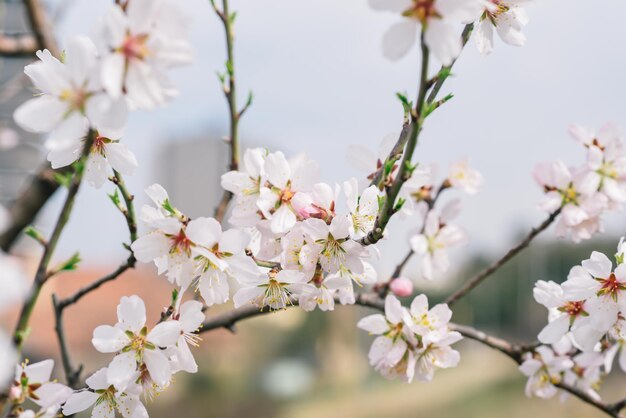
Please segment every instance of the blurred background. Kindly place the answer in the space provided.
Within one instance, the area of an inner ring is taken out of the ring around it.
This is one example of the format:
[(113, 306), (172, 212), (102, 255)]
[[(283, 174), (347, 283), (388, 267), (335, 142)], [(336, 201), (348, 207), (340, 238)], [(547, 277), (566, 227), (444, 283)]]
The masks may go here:
[[(420, 163), (436, 163), (442, 180), (450, 163), (464, 156), (486, 177), (485, 186), (479, 196), (463, 197), (464, 210), (457, 221), (470, 235), (470, 244), (452, 253), (453, 269), (447, 277), (432, 283), (422, 280), (415, 259), (404, 271), (433, 302), (443, 299), (455, 286), (500, 255), (546, 216), (534, 207), (542, 194), (529, 175), (537, 162), (561, 159), (571, 165), (582, 163), (585, 152), (565, 132), (570, 122), (597, 128), (609, 120), (626, 127), (624, 108), (626, 61), (624, 44), (626, 3), (618, 2), (544, 0), (528, 4), (527, 46), (515, 49), (496, 41), (496, 50), (490, 57), (479, 56), (471, 40), (441, 93), (454, 92), (455, 98), (429, 118), (415, 156)], [(207, 334), (197, 355), (201, 373), (183, 376), (150, 408), (151, 416), (229, 417), (482, 417), (594, 417), (600, 414), (575, 399), (565, 403), (524, 398), (524, 380), (511, 361), (470, 341), (458, 344), (463, 357), (460, 368), (438, 372), (432, 384), (387, 382), (368, 367), (367, 354), (371, 338), (354, 326), (367, 310), (350, 307), (327, 313), (282, 312), (242, 323), (235, 335), (223, 330)], [(346, 164), (346, 147), (357, 142), (375, 150), (384, 136), (401, 128), (402, 112), (394, 93), (416, 91), (418, 55), (416, 50), (397, 64), (386, 61), (379, 50), (382, 36), (395, 17), (370, 10), (365, 0), (271, 0), (257, 1), (231, 0), (231, 8), (238, 11), (235, 49), (240, 102), (251, 89), (256, 99), (240, 124), (242, 147), (262, 146), (291, 155), (303, 151), (322, 165), (322, 180), (332, 183), (363, 175)], [(124, 141), (136, 153), (141, 166), (127, 183), (139, 206), (146, 201), (142, 189), (157, 181), (167, 188), (175, 205), (192, 217), (211, 215), (220, 196), (219, 177), (227, 165), (227, 148), (222, 139), (228, 130), (227, 108), (216, 75), (225, 61), (223, 30), (207, 0), (179, 0), (180, 7), (189, 15), (191, 40), (196, 52), (196, 64), (173, 72), (181, 95), (166, 108), (133, 114)], [(597, 249), (611, 255), (626, 226), (623, 213), (606, 217), (606, 234), (579, 246), (555, 239), (552, 230), (455, 307), (453, 319), (517, 341), (533, 341), (546, 320), (546, 311), (532, 300), (532, 285), (537, 279), (563, 281), (569, 269)], [(52, 292), (65, 297), (81, 286), (115, 269), (126, 257), (127, 234), (123, 220), (105, 194), (114, 190), (107, 184), (100, 190), (82, 187), (71, 220), (64, 233), (56, 258), (61, 261), (79, 249), (83, 260), (78, 271), (60, 276), (47, 285), (34, 317), (26, 351), (32, 360), (58, 355), (50, 299)], [(12, 111), (34, 93), (21, 71), (29, 58), (1, 58), (0, 63), (0, 202), (9, 207), (45, 160), (42, 138), (20, 131), (12, 122)], [(121, 295), (142, 295), (155, 317), (168, 302), (168, 283), (143, 264), (66, 311), (66, 326), (75, 363), (84, 363), (87, 374), (106, 364), (109, 358), (95, 353), (89, 341), (94, 326), (114, 322), (115, 306)], [(109, 0), (56, 0), (45, 3), (60, 44), (72, 34), (90, 34)], [(380, 246), (382, 257), (375, 263), (381, 280), (385, 280), (407, 250), (407, 231), (420, 227), (418, 219), (392, 220), (389, 239)], [(11, 37), (29, 31), (21, 0), (0, 1), (0, 30)], [(63, 199), (61, 191), (46, 206), (34, 225), (48, 235)], [(36, 244), (24, 237), (14, 251), (33, 269), (40, 254)], [(619, 397), (624, 380), (606, 381), (603, 393), (609, 401)], [(3, 320), (13, 327), (14, 316)]]

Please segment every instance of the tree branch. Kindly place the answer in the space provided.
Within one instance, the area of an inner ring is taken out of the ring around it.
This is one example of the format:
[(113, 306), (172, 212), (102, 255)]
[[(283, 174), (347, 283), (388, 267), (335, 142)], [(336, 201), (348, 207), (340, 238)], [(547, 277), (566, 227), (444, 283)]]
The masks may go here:
[[(469, 326), (450, 323), (449, 328), (460, 333), (465, 337), (473, 340), (501, 352), (518, 364), (522, 363), (524, 354), (534, 350), (537, 344), (515, 344), (500, 338), (493, 336)], [(273, 312), (267, 306), (262, 308), (252, 305), (242, 307), (225, 312), (205, 320), (198, 332), (201, 333), (222, 328), (235, 332), (235, 326), (238, 322)], [(572, 386), (562, 382), (556, 384), (556, 386), (614, 418), (620, 418), (619, 410), (626, 406), (626, 399), (615, 404), (609, 405), (593, 399), (583, 392)], [(374, 293), (356, 294), (355, 305), (368, 307), (380, 311), (384, 311), (384, 300)], [(298, 300), (292, 297), (290, 306), (298, 306)]]
[(446, 304), (451, 305), (455, 303), (461, 298), (467, 294), (518, 254), (530, 244), (533, 239), (550, 226), (561, 212), (561, 207), (553, 213), (537, 227), (532, 229), (530, 232), (519, 244), (512, 248), (501, 258), (488, 267), (471, 278), (460, 288), (451, 295), (445, 300)]
[(95, 131), (90, 130), (86, 138), (81, 157), (74, 167), (77, 167), (72, 179), (65, 202), (41, 259), (28, 297), (23, 306), (13, 335), (13, 339), (17, 349), (21, 351), (26, 336), (28, 332), (28, 327), (29, 321), (43, 286), (50, 277), (48, 267), (60, 238), (61, 235), (71, 215), (76, 196), (81, 185), (84, 172), (84, 165), (91, 150), (91, 146), (96, 135)]
[[(240, 119), (250, 106), (252, 102), (252, 95), (249, 94), (247, 102), (241, 110), (237, 106), (237, 89), (235, 73), (234, 44), (234, 33), (233, 26), (236, 14), (230, 12), (228, 0), (222, 0), (222, 9), (220, 10), (214, 0), (210, 0), (212, 6), (223, 24), (225, 36), (227, 57), (226, 68), (226, 72), (220, 76), (224, 94), (228, 104), (230, 119), (230, 133), (228, 139), (230, 154), (229, 170), (238, 170), (239, 166), (239, 141), (238, 132)], [(229, 204), (233, 197), (233, 193), (225, 191), (215, 211), (215, 217), (218, 222), (222, 222), (226, 213)]]
[(40, 0), (24, 0), (24, 4), (26, 8), (27, 13), (31, 29), (35, 37), (39, 49), (48, 49), (53, 56), (60, 57), (60, 52), (55, 37), (44, 8)]

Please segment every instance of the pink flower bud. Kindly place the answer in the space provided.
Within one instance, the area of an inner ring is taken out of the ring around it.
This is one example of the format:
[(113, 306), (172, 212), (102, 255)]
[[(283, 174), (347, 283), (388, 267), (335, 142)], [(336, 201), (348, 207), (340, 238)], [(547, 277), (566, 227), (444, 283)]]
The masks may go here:
[(13, 400), (17, 400), (21, 398), (22, 394), (22, 390), (21, 386), (15, 385), (13, 385), (10, 389), (9, 394), (9, 398)]
[(410, 296), (413, 292), (413, 284), (411, 280), (407, 278), (403, 277), (399, 277), (392, 280), (390, 284), (390, 289), (393, 293), (395, 295), (399, 297), (406, 297)]

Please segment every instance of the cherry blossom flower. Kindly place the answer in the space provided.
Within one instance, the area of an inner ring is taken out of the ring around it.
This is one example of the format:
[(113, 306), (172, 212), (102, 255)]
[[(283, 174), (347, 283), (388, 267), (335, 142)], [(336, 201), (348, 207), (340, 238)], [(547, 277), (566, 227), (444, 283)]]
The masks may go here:
[(546, 399), (553, 397), (559, 391), (555, 385), (563, 380), (563, 372), (573, 367), (574, 363), (568, 356), (564, 356), (556, 355), (550, 347), (546, 346), (541, 346), (536, 349), (535, 353), (527, 353), (526, 357), (519, 369), (528, 379), (525, 390), (527, 397), (534, 395)]
[(426, 295), (422, 294), (415, 297), (410, 306), (409, 314), (411, 319), (408, 324), (411, 330), (417, 335), (424, 336), (434, 333), (436, 334), (447, 333), (447, 327), (453, 313), (446, 304), (438, 304), (429, 310), (428, 301)]
[[(385, 376), (391, 378), (399, 375), (392, 372), (393, 368), (403, 362), (400, 367), (406, 372), (407, 380), (412, 380), (416, 358), (411, 358), (407, 351), (409, 344), (415, 344), (415, 338), (405, 324), (408, 313), (402, 306), (399, 300), (392, 295), (388, 295), (385, 300), (385, 314), (374, 314), (363, 318), (357, 323), (357, 327), (377, 336), (372, 345), (369, 352), (369, 360), (371, 365)], [(402, 362), (406, 356), (406, 361)]]
[(584, 325), (585, 321), (580, 321), (589, 315), (585, 308), (585, 300), (571, 301), (565, 298), (563, 288), (555, 282), (538, 281), (535, 285), (533, 292), (535, 300), (549, 309), (549, 323), (542, 330), (538, 336), (539, 341), (545, 344), (553, 344), (560, 340), (571, 328), (576, 332), (577, 326)]
[(456, 367), (460, 360), (460, 353), (449, 346), (463, 339), (462, 335), (455, 331), (447, 331), (443, 332), (432, 332), (425, 335), (422, 340), (421, 345), (415, 354), (417, 358), (416, 365), (416, 379), (423, 381), (431, 381), (436, 370), (440, 368), (447, 368)]
[[(123, 144), (117, 139), (113, 139), (114, 131), (110, 137), (103, 133), (96, 135), (91, 146), (89, 156), (85, 168), (84, 180), (99, 189), (108, 179), (113, 169), (124, 175), (132, 175), (138, 165), (135, 155)], [(53, 170), (70, 165), (82, 156), (88, 129), (87, 125), (83, 125), (82, 129), (76, 132), (66, 132), (67, 136), (61, 141), (48, 141), (47, 146), (50, 150), (47, 158), (51, 163)]]
[(526, 38), (522, 31), (528, 22), (528, 17), (525, 10), (521, 6), (530, 0), (488, 0), (488, 3), (480, 19), (475, 35), (475, 41), (479, 52), (484, 55), (491, 53), (493, 50), (493, 29), (495, 28), (501, 40), (506, 43), (513, 46), (524, 46)]
[(325, 183), (318, 183), (313, 185), (311, 192), (297, 192), (291, 200), (291, 204), (299, 219), (305, 219), (312, 218), (321, 219), (328, 222), (335, 216), (335, 202), (339, 192), (339, 187), (337, 186), (334, 188)]
[(604, 254), (594, 251), (589, 259), (582, 262), (582, 266), (575, 266), (570, 272), (567, 281), (562, 284), (565, 297), (571, 300), (586, 300), (585, 309), (588, 313), (592, 332), (583, 340), (575, 339), (586, 350), (592, 349), (600, 338), (617, 322), (619, 312), (626, 312), (626, 271), (626, 264), (620, 264), (613, 272), (612, 263)]
[(37, 56), (41, 61), (25, 67), (25, 73), (33, 82), (36, 88), (42, 93), (39, 97), (29, 100), (16, 109), (14, 116), (16, 123), (26, 130), (38, 133), (56, 131), (51, 137), (62, 140), (65, 132), (76, 132), (83, 129), (87, 119), (89, 126), (99, 129), (120, 130), (127, 120), (127, 108), (123, 98), (112, 99), (104, 92), (97, 72), (100, 65), (96, 48), (89, 38), (79, 36), (69, 39), (66, 58), (63, 63), (51, 55), (48, 50), (38, 51)]
[(199, 246), (215, 245), (221, 236), (221, 227), (219, 227), (220, 236), (216, 236), (215, 219), (202, 217), (190, 220), (171, 205), (166, 191), (159, 185), (155, 184), (146, 190), (157, 208), (145, 205), (142, 209), (141, 219), (150, 227), (151, 231), (137, 239), (131, 246), (135, 256), (140, 262), (154, 262), (159, 270), (159, 274), (167, 271), (167, 276), (170, 281), (180, 286), (183, 291), (189, 287), (192, 281), (196, 267), (192, 253), (198, 251)]
[(62, 384), (50, 380), (54, 366), (54, 360), (45, 360), (37, 363), (29, 364), (28, 361), (16, 366), (14, 380), (9, 393), (12, 402), (16, 404), (20, 404), (29, 399), (39, 406), (44, 409), (56, 406), (64, 403), (68, 396), (72, 393), (72, 389)]
[(486, 3), (481, 0), (468, 0), (464, 1), (448, 0), (429, 0), (425, 1), (411, 0), (368, 0), (372, 9), (388, 11), (401, 14), (404, 20), (393, 25), (384, 36), (383, 43), (383, 53), (388, 59), (397, 60), (403, 57), (413, 46), (418, 35), (419, 26), (422, 26), (424, 41), (428, 47), (443, 65), (449, 65), (459, 54), (462, 48), (460, 34), (455, 28), (455, 24), (472, 22), (478, 19), (484, 9)]
[(478, 193), (483, 183), (483, 176), (477, 171), (469, 167), (468, 159), (466, 158), (452, 164), (449, 171), (448, 180), (451, 186), (459, 189), (468, 194), (474, 194)]
[(114, 418), (116, 410), (125, 418), (148, 418), (147, 410), (140, 400), (141, 388), (134, 383), (123, 389), (119, 390), (108, 382), (108, 372), (107, 368), (102, 368), (86, 379), (86, 383), (90, 390), (81, 390), (70, 395), (62, 410), (65, 416), (70, 416), (93, 407), (91, 418)]
[(285, 233), (294, 226), (297, 220), (297, 214), (290, 202), (298, 191), (310, 191), (318, 176), (318, 164), (310, 160), (305, 155), (300, 155), (290, 161), (287, 160), (282, 152), (276, 152), (268, 155), (265, 160), (264, 168), (268, 183), (260, 188), (260, 197), (257, 202), (258, 207), (266, 218), (270, 220), (271, 232), (276, 233)]
[(350, 223), (350, 238), (357, 240), (365, 236), (373, 229), (379, 209), (379, 189), (375, 186), (371, 186), (367, 188), (359, 195), (358, 181), (354, 178), (344, 183), (344, 192), (346, 196), (348, 209), (350, 213), (349, 219)]
[(103, 57), (101, 68), (102, 83), (107, 91), (115, 100), (125, 95), (136, 108), (151, 109), (162, 105), (178, 93), (166, 76), (165, 70), (171, 67), (190, 63), (192, 59), (192, 50), (186, 39), (187, 21), (173, 2), (158, 0), (129, 0), (124, 8), (114, 4), (104, 16), (100, 30)]
[(331, 221), (330, 225), (319, 219), (308, 219), (303, 222), (303, 227), (306, 235), (310, 238), (305, 246), (314, 254), (319, 257), (319, 262), (324, 271), (331, 273), (336, 273), (340, 271), (352, 272), (356, 274), (362, 273), (364, 269), (362, 258), (368, 255), (367, 250), (360, 244), (354, 241), (349, 238), (350, 230), (350, 222), (346, 216), (337, 216)]
[(296, 297), (313, 290), (311, 285), (307, 284), (307, 280), (304, 274), (294, 270), (270, 270), (267, 275), (263, 275), (256, 277), (248, 277), (240, 279), (241, 288), (237, 291), (233, 297), (233, 301), (236, 308), (240, 307), (247, 303), (253, 303), (261, 308), (268, 307), (273, 310), (278, 310), (283, 309), (292, 304), (291, 298)]
[[(195, 264), (194, 276), (198, 276), (196, 286), (208, 306), (224, 303), (228, 300), (230, 287), (228, 281), (228, 277), (235, 277), (242, 281), (244, 276), (258, 277), (261, 273), (253, 260), (245, 254), (245, 250), (250, 241), (249, 235), (242, 230), (238, 229), (223, 231), (219, 222), (212, 218), (197, 218), (203, 219), (202, 224), (204, 231), (200, 234), (196, 234), (195, 245), (191, 250)], [(191, 225), (192, 220), (187, 228)]]
[(558, 236), (565, 236), (569, 234), (574, 242), (578, 242), (584, 239), (588, 239), (602, 228), (600, 216), (607, 207), (608, 199), (601, 193), (583, 194), (580, 186), (582, 178), (580, 173), (573, 174), (569, 168), (561, 161), (550, 164), (541, 164), (537, 166), (533, 174), (538, 184), (542, 186), (546, 194), (540, 203), (538, 208), (552, 213), (562, 207), (562, 211), (557, 224), (556, 231)]
[(200, 339), (197, 333), (201, 326), (205, 318), (203, 311), (203, 304), (197, 301), (191, 300), (183, 303), (174, 318), (180, 322), (181, 329), (174, 355), (175, 359), (174, 363), (176, 366), (173, 371), (180, 370), (190, 373), (197, 373), (198, 367), (189, 346), (197, 346)]
[(414, 236), (410, 239), (411, 246), (414, 252), (421, 257), (421, 268), (422, 276), (428, 280), (432, 280), (449, 270), (450, 263), (447, 251), (449, 247), (465, 244), (467, 240), (466, 234), (460, 228), (455, 225), (446, 222), (451, 218), (450, 213), (453, 206), (449, 204), (442, 211), (441, 216), (434, 212), (429, 212), (425, 221), (424, 232)]
[(260, 218), (258, 212), (257, 201), (260, 195), (261, 182), (264, 175), (264, 162), (267, 154), (267, 150), (260, 148), (254, 149), (247, 149), (243, 156), (243, 171), (230, 171), (222, 175), (221, 180), (221, 186), (226, 190), (230, 191), (235, 197), (235, 202), (229, 222), (233, 225), (240, 227), (254, 227)]
[[(592, 352), (580, 353), (572, 357), (573, 364), (572, 368), (564, 371), (563, 382), (568, 385), (576, 388), (586, 394), (591, 398), (597, 401), (602, 400), (596, 390), (599, 386), (603, 377), (601, 368), (605, 365), (605, 359), (603, 353), (596, 351)], [(561, 396), (562, 401), (566, 400), (570, 395), (567, 391), (562, 391)]]
[(162, 350), (176, 345), (181, 334), (181, 325), (179, 321), (173, 320), (162, 322), (149, 331), (146, 325), (146, 310), (143, 300), (134, 294), (129, 297), (122, 297), (117, 308), (118, 323), (114, 326), (104, 325), (99, 326), (94, 330), (92, 343), (97, 350), (103, 353), (118, 353), (108, 367), (106, 376), (109, 384), (113, 385), (119, 390), (123, 390), (132, 380), (136, 380), (139, 376), (141, 367), (145, 365), (151, 379), (160, 386), (165, 386), (169, 383), (172, 373), (168, 357)]

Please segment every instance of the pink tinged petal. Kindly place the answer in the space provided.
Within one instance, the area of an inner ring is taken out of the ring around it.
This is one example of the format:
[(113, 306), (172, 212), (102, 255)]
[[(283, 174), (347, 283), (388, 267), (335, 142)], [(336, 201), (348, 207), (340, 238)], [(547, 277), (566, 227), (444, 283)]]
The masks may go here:
[(196, 218), (189, 222), (185, 231), (186, 236), (195, 244), (211, 247), (220, 240), (222, 233), (221, 225), (213, 218), (199, 217), (201, 218)]
[(493, 50), (493, 27), (489, 19), (485, 19), (479, 24), (474, 37), (475, 42), (478, 50), (482, 55), (490, 54)]
[(525, 45), (526, 37), (521, 30), (523, 25), (515, 20), (513, 13), (509, 12), (502, 15), (495, 21), (497, 22), (496, 29), (501, 39), (506, 43), (513, 46), (521, 46)]
[(110, 7), (105, 15), (103, 22), (103, 28), (104, 36), (106, 39), (110, 48), (114, 49), (121, 46), (126, 36), (128, 28), (128, 24), (126, 15), (120, 6), (116, 4)]
[(83, 143), (80, 141), (66, 148), (61, 148), (55, 149), (49, 152), (47, 156), (47, 160), (51, 163), (51, 168), (56, 169), (68, 166), (72, 164), (79, 159), (82, 153), (83, 149)]
[(522, 374), (529, 377), (533, 376), (543, 365), (539, 360), (535, 359), (526, 359), (518, 368)]
[(570, 317), (564, 314), (559, 317), (545, 326), (539, 334), (538, 337), (539, 341), (545, 344), (553, 344), (560, 340), (563, 335), (568, 331), (569, 327)]
[(165, 201), (169, 199), (167, 191), (159, 184), (155, 183), (145, 189), (146, 193), (154, 203), (157, 206), (161, 207)]
[(556, 283), (551, 281), (547, 282), (541, 280), (536, 282), (533, 292), (534, 300), (548, 308), (555, 308), (559, 307), (565, 303), (565, 300), (563, 296), (563, 289)]
[(221, 176), (221, 187), (237, 195), (242, 194), (247, 188), (247, 187), (251, 182), (250, 176), (245, 173), (237, 171), (231, 171), (226, 173)]
[(113, 169), (125, 175), (132, 175), (137, 167), (138, 163), (135, 156), (124, 144), (118, 143), (111, 143), (104, 146), (107, 159)]
[(162, 322), (155, 326), (147, 335), (147, 340), (159, 347), (166, 348), (175, 345), (182, 330), (180, 322), (171, 319), (170, 321)]
[(417, 236), (413, 236), (410, 240), (410, 244), (412, 249), (416, 254), (421, 255), (426, 254), (428, 251), (428, 242), (427, 238), (423, 235), (415, 235)]
[(347, 216), (336, 216), (332, 221), (329, 227), (329, 231), (335, 239), (340, 239), (347, 238), (349, 235), (350, 226), (350, 222)]
[(430, 314), (437, 319), (440, 325), (448, 324), (452, 316), (452, 312), (449, 307), (445, 304), (437, 304), (431, 309)]
[(264, 294), (263, 288), (258, 287), (248, 287), (242, 288), (237, 291), (233, 297), (233, 301), (235, 308), (239, 308), (245, 304), (252, 302), (256, 302), (257, 298)]
[(105, 389), (109, 387), (109, 383), (107, 381), (107, 368), (101, 368), (90, 376), (85, 381), (89, 388), (97, 390)]
[(69, 396), (62, 409), (63, 415), (68, 416), (73, 415), (77, 413), (85, 410), (91, 407), (98, 399), (100, 395), (93, 392), (88, 391), (84, 391), (76, 392)]
[(180, 308), (180, 315), (179, 320), (182, 330), (187, 333), (191, 333), (197, 330), (205, 319), (205, 314), (202, 312), (203, 306), (201, 302), (192, 300), (189, 300), (182, 304)]
[(590, 145), (593, 141), (595, 134), (591, 131), (585, 127), (576, 124), (572, 124), (568, 129), (568, 131), (573, 138), (583, 144)]
[(96, 328), (93, 333), (92, 343), (98, 352), (107, 353), (111, 353), (119, 351), (129, 343), (129, 339), (122, 329), (107, 325), (101, 325)]
[(565, 282), (561, 286), (563, 290), (565, 298), (573, 301), (585, 299), (595, 294), (599, 288), (598, 282), (593, 279), (587, 271), (581, 266), (576, 266), (571, 269)]
[(232, 230), (225, 231), (220, 240), (219, 241), (219, 247), (220, 251), (232, 254), (240, 254), (244, 252), (246, 247), (250, 244), (251, 239), (249, 234), (244, 231), (240, 229), (230, 229)]
[(613, 201), (621, 203), (626, 202), (626, 190), (615, 180), (611, 178), (605, 178), (604, 181), (602, 191)]
[(199, 370), (189, 346), (183, 337), (181, 336), (178, 343), (176, 352), (176, 356), (180, 369), (186, 372), (191, 373), (195, 373)]
[[(49, 382), (54, 366), (54, 361), (50, 359), (36, 363), (32, 364), (26, 366), (23, 370), (27, 376), (30, 384)], [(21, 377), (22, 370), (21, 366), (17, 366), (17, 371), (15, 380), (19, 381)]]
[(171, 240), (162, 234), (157, 232), (152, 232), (141, 237), (132, 244), (131, 247), (136, 258), (141, 262), (147, 263), (152, 261), (169, 253), (171, 246)]
[(444, 65), (449, 65), (457, 58), (460, 53), (462, 48), (459, 34), (455, 27), (445, 21), (438, 19), (430, 19), (424, 37), (425, 42), (437, 59)]
[(109, 176), (110, 172), (110, 165), (105, 157), (98, 153), (92, 153), (89, 157), (85, 169), (84, 179), (95, 188), (100, 188), (107, 180)]
[[(129, 351), (124, 353), (119, 354), (112, 360), (107, 369), (107, 380), (110, 385), (114, 385), (116, 389), (123, 390), (136, 375), (137, 369), (137, 362), (135, 357), (136, 353), (133, 351)], [(147, 352), (152, 350), (146, 350)]]
[(368, 332), (372, 334), (380, 335), (389, 330), (389, 325), (387, 321), (383, 315), (379, 314), (374, 314), (361, 319), (357, 324), (357, 327)]
[(370, 348), (368, 355), (369, 361), (372, 366), (377, 366), (387, 355), (391, 348), (393, 344), (392, 340), (390, 338), (381, 336), (376, 338), (373, 342)]
[(35, 393), (39, 399), (38, 400), (32, 399), (36, 404), (45, 409), (57, 405), (62, 405), (73, 392), (73, 390), (67, 386), (60, 383), (51, 382), (49, 383), (45, 383), (35, 391)]
[(168, 358), (162, 351), (157, 349), (158, 350), (144, 350), (144, 361), (150, 374), (150, 376), (155, 383), (160, 386), (165, 386), (171, 381), (171, 370)]
[(144, 326), (146, 322), (146, 310), (145, 305), (142, 299), (135, 295), (129, 297), (123, 296), (117, 308), (117, 314), (119, 323), (124, 330), (128, 330), (137, 334)]
[(295, 215), (287, 204), (283, 204), (272, 216), (271, 223), (271, 231), (276, 234), (280, 234), (286, 232), (294, 226), (297, 220)]
[(612, 271), (612, 262), (605, 254), (595, 251), (591, 255), (590, 259), (585, 260), (581, 263), (583, 267), (593, 276), (597, 278), (608, 278)]
[(423, 294), (419, 294), (421, 295), (416, 296), (412, 302), (410, 308), (410, 314), (414, 317), (419, 317), (428, 312), (428, 303), (427, 296)]
[(385, 300), (385, 315), (388, 321), (393, 324), (398, 324), (403, 320), (404, 314), (404, 309), (401, 304), (399, 300), (394, 296), (388, 295)]
[(104, 57), (100, 65), (101, 67), (101, 76), (103, 85), (107, 93), (115, 100), (121, 98), (124, 84), (124, 74), (126, 61), (123, 55), (119, 53), (114, 53)]
[(88, 100), (85, 106), (85, 112), (92, 125), (99, 131), (100, 135), (110, 138), (117, 138), (121, 136), (127, 122), (129, 110), (125, 99), (121, 97), (115, 100), (105, 93), (95, 95)]
[(385, 365), (389, 366), (393, 366), (397, 364), (397, 363), (401, 361), (407, 349), (407, 343), (401, 339), (397, 339), (393, 344), (390, 349), (386, 355), (385, 361)]
[(97, 51), (96, 47), (91, 39), (85, 36), (77, 36), (70, 38), (67, 46), (65, 64), (69, 72), (74, 85), (80, 86), (85, 84), (89, 75), (92, 74), (97, 62)]
[(383, 54), (388, 60), (396, 61), (404, 57), (416, 42), (418, 25), (413, 19), (403, 19), (402, 21), (394, 24), (390, 28), (383, 36), (382, 45)]
[(291, 169), (287, 160), (282, 152), (279, 151), (274, 153), (269, 154), (266, 158), (264, 167), (266, 175), (271, 184), (281, 189), (285, 188), (291, 175)]
[(162, 2), (151, 0), (132, 0), (128, 5), (126, 12), (128, 19), (130, 29), (132, 34), (149, 33), (153, 28), (158, 7)]
[(68, 110), (67, 104), (56, 98), (48, 95), (44, 95), (37, 98), (31, 99), (19, 106), (15, 111), (13, 116), (16, 123), (22, 128), (27, 131), (37, 133), (49, 132), (55, 128), (61, 121)]
[(281, 270), (276, 276), (276, 280), (281, 283), (287, 283), (291, 284), (296, 283), (302, 283), (306, 282), (306, 278), (304, 274), (298, 271), (292, 270)]

